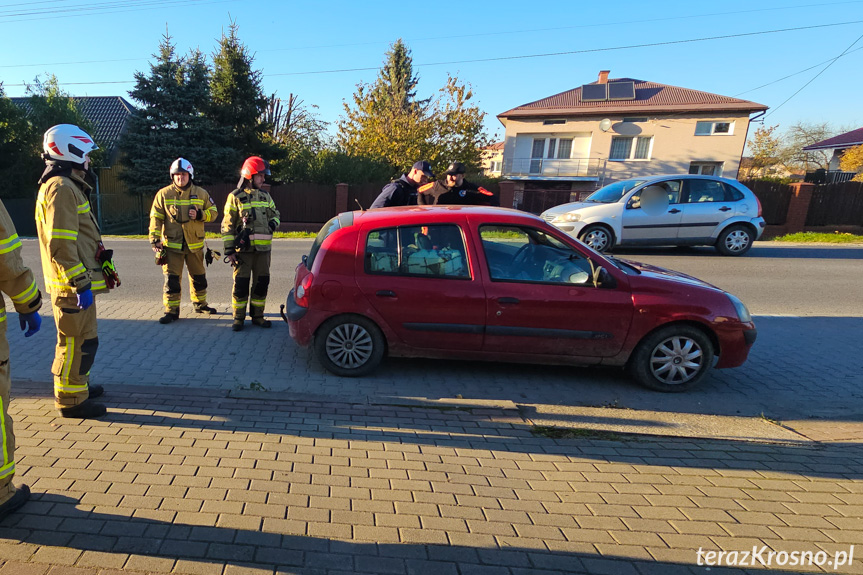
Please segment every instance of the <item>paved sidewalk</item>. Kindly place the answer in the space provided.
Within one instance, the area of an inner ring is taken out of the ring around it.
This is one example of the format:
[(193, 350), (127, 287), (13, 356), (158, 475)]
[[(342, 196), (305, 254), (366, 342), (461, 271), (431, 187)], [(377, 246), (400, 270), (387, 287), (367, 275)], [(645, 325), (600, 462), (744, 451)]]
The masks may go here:
[[(100, 422), (57, 419), (46, 386), (16, 384), (11, 408), (18, 440), (18, 481), (30, 483), (35, 497), (22, 511), (0, 522), (0, 575), (101, 575), (174, 573), (220, 575), (391, 573), (435, 575), (593, 573), (646, 575), (707, 572), (697, 565), (697, 549), (741, 551), (763, 546), (777, 552), (844, 552), (863, 543), (863, 446), (856, 443), (828, 445), (771, 444), (642, 436), (579, 436), (570, 440), (536, 436), (516, 409), (446, 409), (324, 402), (226, 397), (226, 392), (109, 385), (105, 397), (111, 414)], [(771, 567), (770, 573), (810, 572), (863, 573), (863, 548), (858, 548), (853, 565), (810, 569)], [(710, 572), (749, 572), (712, 568)]]

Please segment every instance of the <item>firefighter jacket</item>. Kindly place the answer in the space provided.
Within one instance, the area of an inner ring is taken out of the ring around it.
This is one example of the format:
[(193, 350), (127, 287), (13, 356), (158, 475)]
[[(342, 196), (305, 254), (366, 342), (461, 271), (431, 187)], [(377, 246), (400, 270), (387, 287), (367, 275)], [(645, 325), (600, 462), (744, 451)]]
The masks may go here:
[[(182, 252), (185, 244), (190, 251), (198, 251), (203, 249), (205, 235), (204, 224), (215, 221), (218, 215), (217, 209), (208, 192), (200, 187), (190, 184), (184, 189), (172, 184), (159, 190), (155, 195), (150, 214), (149, 238), (151, 243), (160, 240), (169, 251)], [(193, 206), (197, 212), (195, 220), (189, 217), (189, 211)]]
[(36, 201), (36, 220), (45, 285), (48, 292), (58, 296), (70, 296), (90, 289), (95, 293), (108, 291), (97, 254), (101, 241), (101, 234), (85, 192), (89, 192), (90, 186), (74, 172), (70, 175), (59, 175), (49, 178), (41, 185)]
[(267, 251), (271, 250), (273, 232), (280, 225), (280, 215), (271, 197), (267, 192), (256, 189), (237, 189), (228, 195), (224, 211), (223, 220), (221, 229), (224, 243), (225, 254), (229, 255), (238, 252)]
[[(38, 311), (41, 306), (41, 294), (37, 287), (33, 273), (24, 265), (21, 255), (21, 244), (12, 221), (4, 205), (0, 201), (0, 290), (11, 299), (16, 310), (20, 314), (26, 314)], [(0, 362), (8, 360), (9, 356), (9, 347), (6, 337), (0, 337)], [(0, 329), (5, 330), (6, 314), (4, 297), (0, 296)]]

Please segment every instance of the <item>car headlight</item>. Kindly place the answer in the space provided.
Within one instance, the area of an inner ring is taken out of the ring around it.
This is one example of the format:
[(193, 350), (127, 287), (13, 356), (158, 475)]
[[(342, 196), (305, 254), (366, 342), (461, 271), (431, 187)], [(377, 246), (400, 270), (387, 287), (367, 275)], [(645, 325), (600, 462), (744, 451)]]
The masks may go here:
[(581, 220), (581, 214), (573, 212), (567, 212), (569, 213), (558, 214), (552, 221), (552, 223), (577, 222)]
[(737, 313), (738, 317), (741, 322), (747, 323), (752, 321), (751, 315), (748, 309), (744, 303), (739, 299), (730, 293), (726, 293), (727, 296), (732, 303)]

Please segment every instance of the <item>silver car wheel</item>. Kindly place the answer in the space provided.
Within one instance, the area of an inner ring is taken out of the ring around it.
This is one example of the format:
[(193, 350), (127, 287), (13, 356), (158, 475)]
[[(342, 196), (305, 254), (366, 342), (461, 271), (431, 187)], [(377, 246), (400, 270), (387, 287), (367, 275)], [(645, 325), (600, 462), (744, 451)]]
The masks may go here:
[(610, 241), (609, 233), (600, 228), (594, 228), (584, 235), (583, 238), (584, 243), (598, 252), (603, 252), (608, 248)]
[(665, 384), (674, 385), (684, 384), (698, 375), (704, 366), (704, 355), (702, 349), (695, 340), (682, 336), (673, 336), (659, 343), (653, 350), (650, 357), (650, 368), (653, 375), (656, 379)]
[(725, 237), (724, 244), (728, 251), (734, 253), (744, 251), (749, 245), (750, 241), (750, 237), (749, 233), (741, 229), (736, 229)]
[(355, 369), (361, 367), (368, 362), (372, 355), (374, 346), (372, 338), (368, 331), (362, 326), (352, 323), (344, 323), (331, 330), (326, 339), (325, 346), (327, 356), (336, 366), (347, 369)]

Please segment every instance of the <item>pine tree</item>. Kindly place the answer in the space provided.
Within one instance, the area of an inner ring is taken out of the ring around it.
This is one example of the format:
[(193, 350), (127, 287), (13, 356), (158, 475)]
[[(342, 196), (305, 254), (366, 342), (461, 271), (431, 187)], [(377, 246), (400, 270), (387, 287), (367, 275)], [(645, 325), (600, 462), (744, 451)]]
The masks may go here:
[(238, 149), (243, 157), (258, 155), (269, 161), (279, 156), (278, 149), (267, 136), (272, 132), (272, 126), (267, 124), (266, 119), (268, 100), (265, 96), (262, 87), (262, 71), (253, 69), (253, 57), (238, 36), (238, 25), (232, 21), (227, 35), (223, 33), (219, 46), (219, 50), (213, 54), (213, 70), (210, 85), (211, 104), (210, 115), (219, 125), (231, 128), (234, 147)]
[(204, 184), (231, 179), (237, 173), (239, 153), (229, 145), (229, 129), (218, 126), (206, 113), (210, 105), (209, 96), (210, 71), (200, 51), (194, 51), (187, 57), (179, 57), (170, 36), (166, 33), (161, 41), (158, 53), (148, 75), (139, 72), (135, 74), (136, 85), (129, 95), (143, 106), (131, 117), (120, 144), (126, 169), (122, 175), (132, 192), (152, 194), (170, 182), (169, 167), (176, 158), (184, 157), (194, 165), (196, 181)]
[(470, 168), (478, 169), (480, 162), (480, 149), (489, 142), (483, 130), (484, 112), (470, 102), (473, 96), (468, 86), (451, 77), (433, 98), (417, 99), (418, 77), (414, 76), (411, 52), (399, 38), (390, 48), (374, 84), (359, 84), (350, 104), (344, 103), (345, 115), (339, 123), (338, 146), (348, 154), (384, 162), (406, 170), (417, 160), (428, 159), (437, 171), (455, 159), (462, 162)]

